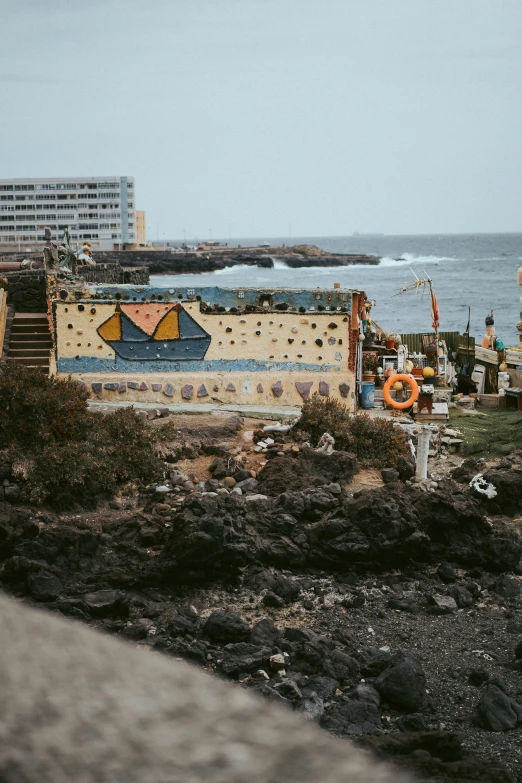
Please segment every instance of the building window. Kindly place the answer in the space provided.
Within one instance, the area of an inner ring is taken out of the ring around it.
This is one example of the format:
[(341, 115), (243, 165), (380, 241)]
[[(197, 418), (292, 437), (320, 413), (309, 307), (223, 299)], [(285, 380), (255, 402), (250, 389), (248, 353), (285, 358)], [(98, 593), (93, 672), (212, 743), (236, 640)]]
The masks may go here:
[(55, 200), (56, 196), (53, 194), (45, 194), (43, 195), (36, 195), (35, 198), (37, 200)]
[(1, 195), (0, 197), (0, 201), (12, 201), (14, 200), (14, 196), (12, 195)]
[(34, 189), (34, 185), (15, 185), (14, 190), (17, 191), (33, 191)]
[(98, 185), (98, 189), (119, 189), (119, 183), (117, 182), (99, 182)]
[(13, 191), (14, 189), (13, 185), (7, 185), (3, 184), (5, 185), (0, 185), (0, 191)]

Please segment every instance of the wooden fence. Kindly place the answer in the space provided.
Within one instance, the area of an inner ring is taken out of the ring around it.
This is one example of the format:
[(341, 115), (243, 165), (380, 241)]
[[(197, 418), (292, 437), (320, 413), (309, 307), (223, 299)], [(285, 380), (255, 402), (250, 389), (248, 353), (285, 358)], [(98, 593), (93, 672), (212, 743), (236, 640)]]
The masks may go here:
[[(469, 341), (469, 351), (473, 356), (475, 347), (475, 338), (458, 332), (439, 332), (439, 339), (444, 340), (449, 350), (466, 354), (468, 349), (468, 339)], [(423, 333), (411, 333), (409, 334), (401, 334), (401, 339), (403, 344), (407, 345), (410, 353), (425, 354), (423, 339)]]

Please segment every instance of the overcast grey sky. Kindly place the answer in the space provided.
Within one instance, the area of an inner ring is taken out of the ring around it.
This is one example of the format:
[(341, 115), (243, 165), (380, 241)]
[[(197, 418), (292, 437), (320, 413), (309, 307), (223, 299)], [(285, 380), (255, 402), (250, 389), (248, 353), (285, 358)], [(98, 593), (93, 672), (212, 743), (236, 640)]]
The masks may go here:
[(293, 236), (342, 235), (359, 232), (416, 233), (522, 231), (522, 0), (87, 0), (0, 0), (0, 177), (135, 175), (138, 207), (146, 210), (151, 234), (170, 237), (209, 236), (287, 236), (291, 223)]

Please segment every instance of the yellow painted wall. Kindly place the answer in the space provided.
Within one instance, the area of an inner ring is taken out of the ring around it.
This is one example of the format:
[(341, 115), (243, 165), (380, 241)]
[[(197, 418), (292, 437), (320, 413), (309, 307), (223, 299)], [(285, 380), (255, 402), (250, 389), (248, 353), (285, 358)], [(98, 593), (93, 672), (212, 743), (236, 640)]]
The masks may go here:
[[(204, 360), (225, 359), (255, 359), (337, 365), (347, 368), (349, 345), (349, 316), (330, 312), (307, 315), (271, 312), (239, 315), (230, 314), (208, 315), (201, 313), (199, 303), (186, 303), (182, 305), (187, 311), (211, 336), (212, 340)], [(116, 352), (97, 334), (97, 328), (115, 312), (115, 304), (88, 303), (81, 305), (71, 302), (56, 302), (57, 349), (59, 357), (89, 356), (99, 358), (113, 358)], [(147, 306), (152, 311), (163, 306), (152, 303)], [(337, 323), (337, 329), (328, 329), (329, 323)], [(320, 347), (314, 342), (320, 338), (324, 344)], [(335, 339), (335, 344), (329, 345), (328, 338)]]

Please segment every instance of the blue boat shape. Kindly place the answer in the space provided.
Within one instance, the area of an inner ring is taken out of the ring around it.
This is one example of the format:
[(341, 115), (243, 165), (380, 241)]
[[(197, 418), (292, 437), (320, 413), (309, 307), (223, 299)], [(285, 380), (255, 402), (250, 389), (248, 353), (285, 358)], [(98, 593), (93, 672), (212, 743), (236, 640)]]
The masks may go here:
[(174, 361), (193, 360), (203, 360), (212, 338), (186, 311), (180, 304), (139, 303), (137, 304), (117, 304), (115, 313), (98, 327), (98, 333), (115, 351), (122, 359), (143, 361), (166, 360)]

